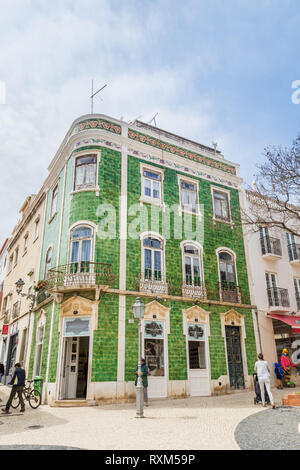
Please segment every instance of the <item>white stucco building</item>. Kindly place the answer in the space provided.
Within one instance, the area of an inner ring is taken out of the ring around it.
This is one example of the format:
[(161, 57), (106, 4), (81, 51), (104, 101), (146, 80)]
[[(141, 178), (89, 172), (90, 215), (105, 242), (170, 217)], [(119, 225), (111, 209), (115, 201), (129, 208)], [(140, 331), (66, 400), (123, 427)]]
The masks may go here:
[[(263, 353), (265, 358), (272, 367), (280, 358), (283, 347), (288, 348), (291, 357), (296, 349), (295, 340), (300, 339), (300, 240), (290, 233), (276, 227), (261, 226), (257, 227), (244, 226), (245, 242), (252, 304), (257, 305), (257, 311), (253, 312), (257, 319), (257, 329), (256, 333), (257, 349)], [(250, 197), (252, 192), (244, 192), (244, 210), (251, 211)], [(276, 379), (274, 374), (271, 379)]]

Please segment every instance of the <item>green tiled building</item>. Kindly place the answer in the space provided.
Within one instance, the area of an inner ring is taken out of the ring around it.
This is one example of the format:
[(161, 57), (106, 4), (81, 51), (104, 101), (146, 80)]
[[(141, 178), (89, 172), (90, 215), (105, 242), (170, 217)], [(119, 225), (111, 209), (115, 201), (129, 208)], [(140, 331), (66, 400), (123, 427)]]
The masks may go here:
[(149, 397), (210, 395), (221, 389), (248, 387), (256, 356), (255, 336), (250, 299), (239, 200), (241, 184), (237, 165), (225, 160), (219, 151), (137, 121), (131, 125), (102, 115), (88, 115), (77, 119), (72, 125), (50, 166), (47, 181), (47, 204), (40, 269), (40, 288), (35, 316), (29, 375), (41, 375), (44, 380), (44, 399), (51, 404), (61, 400), (83, 399), (92, 402), (130, 399), (135, 396), (134, 381), (138, 357), (138, 327), (131, 308), (138, 296), (145, 303), (145, 314), (142, 324), (141, 349), (149, 368)]

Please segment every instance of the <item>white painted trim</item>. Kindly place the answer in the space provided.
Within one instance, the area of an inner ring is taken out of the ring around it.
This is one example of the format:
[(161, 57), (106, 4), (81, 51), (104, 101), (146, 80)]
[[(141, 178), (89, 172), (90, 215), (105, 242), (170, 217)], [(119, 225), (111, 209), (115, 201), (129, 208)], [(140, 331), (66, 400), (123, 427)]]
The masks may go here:
[(140, 234), (141, 246), (141, 273), (144, 273), (144, 264), (145, 266), (144, 251), (143, 242), (145, 238), (149, 237), (154, 238), (158, 238), (163, 244), (163, 246), (161, 250), (162, 254), (162, 267), (163, 269), (161, 282), (166, 282), (166, 265), (165, 254), (166, 242), (165, 237), (164, 237), (156, 232), (151, 231), (147, 231)]
[[(156, 205), (161, 207), (165, 207), (164, 200), (164, 172), (165, 170), (151, 165), (140, 160), (141, 187), (141, 191), (140, 202), (143, 202)], [(159, 174), (161, 176), (160, 185), (160, 200), (158, 201), (152, 198), (153, 197), (148, 197), (144, 195), (144, 178), (145, 178), (143, 174), (144, 170)]]
[[(179, 204), (178, 206), (180, 215), (182, 215), (182, 213), (185, 213), (193, 215), (198, 217), (202, 219), (202, 215), (200, 210), (199, 197), (199, 181), (190, 177), (180, 174), (177, 173), (177, 179), (179, 190)], [(181, 187), (181, 182), (185, 182), (190, 183), (194, 185), (196, 185), (196, 194), (197, 200), (196, 204), (198, 209), (197, 212), (194, 212), (186, 210), (182, 208)]]
[[(187, 240), (185, 240), (180, 243), (181, 254), (182, 260), (182, 279), (186, 284), (185, 269), (184, 258), (185, 254), (184, 253), (184, 246), (187, 245), (194, 245), (199, 251), (199, 255), (198, 260), (199, 258), (199, 264), (201, 272), (200, 274), (201, 280), (204, 284), (205, 285), (204, 269), (203, 258), (203, 248), (201, 244), (199, 242), (195, 241)], [(188, 256), (190, 255), (185, 255)]]
[(221, 252), (226, 252), (233, 256), (235, 272), (236, 281), (236, 285), (239, 286), (237, 269), (236, 264), (236, 253), (232, 250), (226, 247), (219, 247), (218, 249), (217, 247), (216, 253), (218, 265), (218, 272), (219, 284), (221, 281), (220, 273), (219, 254)]
[[(97, 149), (90, 149), (88, 150), (84, 150), (80, 152), (73, 154), (72, 153), (73, 163), (73, 181), (71, 195), (81, 192), (92, 191), (96, 191), (96, 196), (99, 196), (100, 189), (99, 184), (99, 167), (101, 160), (101, 150)], [(95, 155), (96, 157), (96, 183), (94, 188), (89, 188), (75, 189), (76, 173), (76, 160), (87, 155)]]

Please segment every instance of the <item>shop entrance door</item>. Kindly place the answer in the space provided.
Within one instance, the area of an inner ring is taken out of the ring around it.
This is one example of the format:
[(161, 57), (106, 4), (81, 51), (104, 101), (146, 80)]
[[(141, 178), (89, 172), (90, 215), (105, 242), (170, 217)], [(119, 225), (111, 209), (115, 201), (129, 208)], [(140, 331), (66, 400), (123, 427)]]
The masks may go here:
[(187, 337), (188, 353), (188, 368), (189, 382), (190, 396), (207, 396), (211, 395), (209, 361), (209, 355), (207, 342), (205, 325), (190, 323), (187, 326), (188, 333)]
[(88, 370), (89, 346), (89, 337), (69, 337), (64, 338), (63, 361), (61, 384), (60, 399), (85, 399), (87, 390)]
[(238, 389), (245, 388), (244, 376), (242, 354), (241, 348), (240, 331), (240, 327), (236, 326), (225, 326), (226, 334), (227, 356), (228, 366), (230, 382), (230, 387), (233, 389)]
[(167, 397), (167, 342), (165, 339), (165, 323), (160, 321), (144, 321), (144, 329), (143, 354), (145, 358), (148, 369), (148, 394), (149, 398), (162, 398)]

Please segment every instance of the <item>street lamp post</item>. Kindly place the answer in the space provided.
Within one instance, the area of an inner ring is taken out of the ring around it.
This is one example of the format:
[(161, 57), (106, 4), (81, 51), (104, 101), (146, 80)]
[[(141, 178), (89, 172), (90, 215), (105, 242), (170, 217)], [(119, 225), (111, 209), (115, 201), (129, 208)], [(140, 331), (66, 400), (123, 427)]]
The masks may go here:
[(143, 395), (143, 388), (141, 366), (141, 321), (144, 317), (145, 305), (142, 300), (138, 297), (132, 307), (134, 317), (138, 319), (138, 375), (136, 389), (136, 418), (144, 418), (143, 409), (144, 400)]
[(35, 302), (36, 298), (36, 295), (28, 293), (22, 293), (23, 288), (25, 284), (25, 282), (21, 279), (19, 279), (15, 284), (17, 294), (30, 300), (30, 305), (28, 323), (27, 329), (26, 342), (24, 354), (24, 364), (25, 362), (25, 358), (27, 357), (27, 353), (29, 338), (29, 330), (31, 318), (31, 314), (34, 307)]

